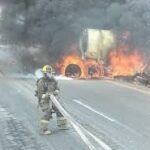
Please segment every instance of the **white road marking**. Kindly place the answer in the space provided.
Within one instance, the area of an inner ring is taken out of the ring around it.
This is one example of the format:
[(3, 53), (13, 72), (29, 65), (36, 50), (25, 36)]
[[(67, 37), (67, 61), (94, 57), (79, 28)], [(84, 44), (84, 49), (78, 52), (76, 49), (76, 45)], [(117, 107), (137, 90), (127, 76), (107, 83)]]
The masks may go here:
[(137, 88), (139, 87), (134, 87), (127, 85), (115, 82), (111, 81), (105, 81), (111, 83), (115, 85), (119, 86), (130, 89), (136, 91), (146, 94), (150, 95), (150, 92), (140, 89)]
[(70, 122), (78, 134), (85, 143), (89, 148), (91, 150), (96, 150), (95, 146), (93, 145), (92, 144), (82, 131), (80, 125), (76, 122), (70, 121)]
[(99, 112), (91, 107), (92, 106), (89, 106), (76, 99), (72, 100), (77, 103), (90, 110), (99, 115), (108, 120), (112, 122), (115, 122), (116, 120), (109, 117), (100, 112)]
[(141, 134), (140, 134), (136, 131), (129, 127), (123, 124), (115, 119), (113, 119), (96, 110), (90, 106), (85, 104), (82, 102), (76, 99), (73, 99), (73, 101), (82, 106), (95, 113), (110, 121), (124, 128), (132, 133), (133, 133), (138, 136), (141, 136)]
[[(63, 108), (59, 102), (55, 97), (56, 96), (51, 95), (51, 97), (50, 95), (51, 99), (55, 105), (63, 115), (64, 115), (74, 128), (77, 133), (78, 133), (81, 138), (86, 144), (89, 148), (91, 150), (101, 150), (102, 147), (105, 150), (112, 150), (111, 148), (102, 141), (87, 130), (76, 121), (71, 117), (73, 116), (69, 116), (71, 115)], [(95, 149), (95, 147), (84, 133), (84, 132), (90, 136), (99, 144), (101, 148), (100, 149), (96, 147)]]
[(101, 150), (101, 147), (100, 149), (98, 148), (94, 149), (96, 148), (92, 146), (94, 145), (92, 145), (88, 142), (84, 136), (85, 136), (82, 132), (82, 131), (89, 135), (91, 137), (105, 150), (112, 150), (112, 148), (110, 147), (97, 137), (94, 135), (89, 131), (82, 126), (82, 125), (77, 122), (73, 123), (72, 121), (72, 124), (74, 127), (78, 132), (82, 139), (84, 139), (86, 143), (90, 149)]
[(55, 96), (51, 95), (50, 96), (50, 97), (52, 101), (59, 110), (63, 115), (70, 123), (75, 130), (78, 134), (88, 147), (90, 150), (97, 150), (93, 144), (91, 142), (86, 136), (81, 129), (80, 124), (73, 119), (70, 115), (62, 106), (56, 98)]
[(104, 150), (112, 150), (112, 148), (110, 147), (97, 137), (90, 132), (86, 129), (84, 127), (84, 131), (94, 139), (98, 144), (104, 148)]

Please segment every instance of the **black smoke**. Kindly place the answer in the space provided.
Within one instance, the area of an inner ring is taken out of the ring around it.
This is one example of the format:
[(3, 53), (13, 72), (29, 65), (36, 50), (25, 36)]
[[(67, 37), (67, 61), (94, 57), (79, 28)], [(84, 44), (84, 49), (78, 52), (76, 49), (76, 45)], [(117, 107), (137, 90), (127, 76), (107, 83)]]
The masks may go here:
[[(6, 44), (16, 45), (21, 47), (25, 47), (23, 51), (21, 50), (16, 53), (20, 53), (21, 59), (24, 65), (29, 66), (25, 64), (31, 64), (35, 67), (39, 66), (45, 63), (53, 62), (61, 56), (68, 52), (74, 48), (78, 47), (78, 40), (83, 29), (86, 28), (112, 29), (119, 34), (128, 31), (130, 35), (128, 43), (133, 47), (137, 47), (141, 49), (145, 54), (149, 54), (150, 42), (150, 0), (31, 0), (0, 0), (3, 7), (2, 16), (1, 22), (2, 22), (1, 26), (2, 42)], [(33, 47), (38, 50), (33, 52), (28, 47)]]

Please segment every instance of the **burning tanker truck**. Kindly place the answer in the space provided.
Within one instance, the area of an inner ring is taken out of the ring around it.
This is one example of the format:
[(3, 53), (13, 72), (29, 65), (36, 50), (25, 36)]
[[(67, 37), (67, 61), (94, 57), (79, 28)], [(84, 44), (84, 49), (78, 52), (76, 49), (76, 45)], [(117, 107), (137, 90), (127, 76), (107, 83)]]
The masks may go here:
[(98, 77), (102, 77), (107, 74), (106, 73), (106, 72), (108, 73), (105, 69), (104, 65), (106, 64), (108, 54), (110, 50), (116, 46), (116, 38), (114, 33), (110, 30), (103, 30), (91, 29), (88, 29), (84, 30), (81, 36), (80, 41), (80, 49), (83, 61), (84, 60), (93, 60), (95, 61), (95, 65), (89, 64), (87, 68), (88, 68), (88, 75), (92, 76), (91, 77), (95, 74), (99, 75), (98, 76)]
[(96, 62), (101, 62), (103, 60), (105, 61), (107, 55), (109, 50), (116, 45), (116, 40), (115, 36), (113, 32), (109, 30), (103, 30), (91, 29), (88, 29), (84, 30), (81, 36), (80, 41), (80, 48), (82, 56), (82, 59), (93, 59), (98, 61)]
[(110, 49), (112, 49), (116, 44), (116, 38), (114, 34), (111, 30), (107, 30), (89, 29), (85, 29), (82, 33), (80, 37), (79, 43), (79, 47), (78, 52), (81, 54), (79, 55), (72, 53), (68, 55), (63, 57), (59, 66), (60, 74), (71, 77), (78, 78), (98, 78), (102, 77), (107, 74), (106, 73), (104, 67), (105, 62), (106, 64), (106, 58)]
[(87, 29), (86, 29), (82, 32), (82, 33), (80, 37), (79, 44), (77, 51), (68, 55), (64, 56), (58, 64), (59, 67), (58, 67), (61, 75), (77, 78), (95, 78), (97, 79), (103, 77), (110, 77), (114, 78), (123, 77), (134, 77), (137, 71), (137, 70), (141, 70), (142, 67), (143, 69), (143, 57), (139, 50), (135, 47), (134, 49), (129, 47), (127, 42), (130, 34), (129, 32), (125, 32), (118, 36), (112, 31), (110, 30)]

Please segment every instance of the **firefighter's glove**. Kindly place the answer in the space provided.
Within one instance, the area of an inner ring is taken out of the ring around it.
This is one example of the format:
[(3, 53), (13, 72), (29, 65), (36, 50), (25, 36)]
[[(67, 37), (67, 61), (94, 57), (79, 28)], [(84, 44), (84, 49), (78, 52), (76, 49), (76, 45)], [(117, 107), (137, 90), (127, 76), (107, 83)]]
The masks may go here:
[(49, 99), (49, 93), (45, 93), (47, 94), (42, 94), (42, 99)]
[(58, 95), (60, 91), (59, 90), (55, 90), (53, 93), (54, 95)]

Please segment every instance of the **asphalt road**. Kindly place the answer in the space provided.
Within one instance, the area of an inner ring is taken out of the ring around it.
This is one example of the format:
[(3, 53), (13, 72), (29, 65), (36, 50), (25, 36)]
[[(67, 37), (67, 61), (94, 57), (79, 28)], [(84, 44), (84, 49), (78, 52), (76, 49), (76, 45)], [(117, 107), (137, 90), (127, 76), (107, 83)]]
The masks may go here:
[(80, 131), (88, 141), (83, 141), (83, 138), (77, 134), (73, 127), (65, 131), (60, 131), (57, 127), (55, 117), (51, 120), (49, 126), (53, 133), (49, 136), (40, 136), (38, 133), (38, 124), (40, 113), (39, 109), (37, 107), (37, 101), (34, 96), (35, 82), (33, 79), (22, 79), (14, 78), (14, 79), (2, 77), (0, 79), (0, 150), (88, 150), (94, 148), (97, 150), (150, 150), (150, 94), (149, 89), (124, 83), (109, 81), (95, 81), (67, 80), (60, 80), (59, 82), (61, 90), (60, 96), (60, 100), (63, 104), (65, 108), (75, 121), (78, 123)]

